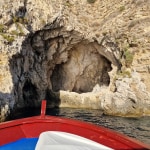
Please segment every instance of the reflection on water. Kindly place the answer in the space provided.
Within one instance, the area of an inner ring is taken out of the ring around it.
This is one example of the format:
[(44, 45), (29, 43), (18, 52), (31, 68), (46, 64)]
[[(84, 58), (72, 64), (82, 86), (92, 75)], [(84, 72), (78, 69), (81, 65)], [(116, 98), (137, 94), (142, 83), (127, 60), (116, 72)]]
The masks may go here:
[[(51, 115), (69, 118), (80, 120), (103, 126), (117, 131), (127, 135), (134, 138), (138, 139), (138, 140), (150, 145), (150, 117), (132, 118), (126, 118), (110, 116), (103, 115), (101, 111), (97, 110), (81, 109), (63, 108), (58, 108), (54, 109), (47, 109), (46, 115)], [(19, 112), (12, 117), (11, 119), (15, 119), (19, 118), (32, 116), (41, 114), (39, 109), (37, 110), (30, 109), (23, 113), (21, 111), (20, 115)]]

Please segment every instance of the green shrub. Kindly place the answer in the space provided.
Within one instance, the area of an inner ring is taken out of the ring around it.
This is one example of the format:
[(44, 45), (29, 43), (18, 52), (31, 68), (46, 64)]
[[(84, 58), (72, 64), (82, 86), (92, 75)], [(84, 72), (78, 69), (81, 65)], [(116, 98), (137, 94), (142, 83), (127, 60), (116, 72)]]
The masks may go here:
[(21, 18), (14, 16), (12, 19), (14, 23), (16, 23), (27, 24), (28, 22), (27, 18), (23, 17), (25, 18)]
[(120, 12), (121, 10), (121, 12), (125, 10), (125, 6), (121, 6), (119, 9)]
[(88, 3), (93, 3), (97, 0), (87, 0)]
[(18, 36), (19, 35), (18, 31), (14, 30), (12, 30), (11, 33), (11, 35), (17, 35)]
[(19, 18), (14, 16), (12, 19), (14, 23), (18, 22), (19, 20)]
[(25, 35), (24, 32), (20, 32), (19, 35), (20, 36), (24, 36)]
[(43, 19), (40, 20), (40, 21), (43, 26), (46, 25), (46, 21)]
[(18, 35), (23, 36), (25, 35), (22, 28), (19, 24), (20, 23), (16, 23), (17, 27), (19, 30), (19, 31)]
[(4, 32), (5, 26), (2, 24), (0, 24), (0, 33)]
[(64, 5), (68, 7), (71, 7), (72, 5), (69, 1), (69, 0), (65, 2)]
[(12, 36), (5, 34), (1, 34), (4, 39), (7, 40), (8, 43), (12, 43), (15, 39), (14, 40), (14, 36)]
[(128, 50), (126, 50), (124, 51), (125, 63), (126, 67), (130, 67), (133, 61), (133, 59), (134, 55)]
[(124, 78), (125, 77), (129, 77), (130, 78), (131, 77), (131, 73), (129, 71), (123, 70), (125, 71), (120, 71), (117, 73), (119, 76)]

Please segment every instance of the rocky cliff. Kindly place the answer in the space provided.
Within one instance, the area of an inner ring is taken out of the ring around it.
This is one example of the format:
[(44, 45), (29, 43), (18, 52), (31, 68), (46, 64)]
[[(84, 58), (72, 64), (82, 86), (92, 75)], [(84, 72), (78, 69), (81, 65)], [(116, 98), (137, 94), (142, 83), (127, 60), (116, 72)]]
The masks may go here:
[(105, 114), (124, 116), (135, 116), (150, 115), (150, 83), (149, 81), (150, 67), (150, 1), (148, 0), (66, 0), (18, 0), (14, 1), (10, 0), (1, 0), (0, 5), (0, 94), (1, 118), (3, 121), (11, 111), (19, 108), (28, 107), (38, 107), (42, 99), (47, 99), (49, 107), (75, 107), (99, 109), (103, 110)]

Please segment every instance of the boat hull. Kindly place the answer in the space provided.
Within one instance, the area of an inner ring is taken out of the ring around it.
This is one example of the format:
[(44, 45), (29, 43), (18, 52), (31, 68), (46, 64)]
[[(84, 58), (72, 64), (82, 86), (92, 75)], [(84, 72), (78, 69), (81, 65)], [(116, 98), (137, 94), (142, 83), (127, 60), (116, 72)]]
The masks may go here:
[(21, 119), (11, 121), (2, 123), (0, 125), (0, 137), (1, 135), (0, 145), (1, 147), (12, 142), (25, 138), (37, 138), (39, 137), (41, 133), (48, 131), (59, 131), (77, 135), (88, 139), (96, 142), (113, 149), (150, 149), (150, 147), (149, 146), (142, 143), (124, 135), (109, 129), (99, 126), (84, 122), (71, 119), (64, 118), (52, 116), (47, 116), (45, 115), (46, 107), (46, 102), (44, 99), (42, 102), (41, 113), (41, 115), (39, 116)]
[(0, 124), (0, 134), (1, 136), (0, 145), (3, 145), (17, 140), (23, 138), (32, 138), (39, 137), (39, 136), (42, 132), (49, 131), (59, 131), (66, 132), (78, 135), (89, 139), (102, 144), (108, 147), (115, 149), (148, 149), (150, 148), (146, 145), (140, 142), (126, 136), (122, 134), (118, 133), (106, 128), (98, 126), (92, 124), (79, 121), (70, 119), (52, 116), (48, 116), (40, 117), (42, 116), (38, 116), (36, 117), (32, 117), (24, 119), (20, 119), (13, 121), (5, 122)]

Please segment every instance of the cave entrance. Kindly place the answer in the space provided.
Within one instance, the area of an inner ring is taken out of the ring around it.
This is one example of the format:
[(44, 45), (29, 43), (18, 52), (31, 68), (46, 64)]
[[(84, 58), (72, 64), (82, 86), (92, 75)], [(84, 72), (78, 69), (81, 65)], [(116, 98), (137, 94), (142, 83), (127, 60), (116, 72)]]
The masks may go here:
[(64, 63), (59, 64), (55, 65), (52, 74), (50, 78), (52, 86), (52, 90), (56, 92), (60, 90), (70, 91), (74, 92), (81, 93), (91, 92), (97, 83), (100, 87), (101, 86), (103, 85), (108, 86), (110, 82), (110, 78), (108, 74), (108, 72), (112, 69), (111, 66), (111, 62), (97, 52), (92, 45), (81, 42), (81, 43), (75, 46), (71, 49), (69, 53), (68, 60)]
[(23, 100), (26, 107), (32, 107), (36, 105), (36, 102), (38, 98), (38, 94), (36, 88), (36, 86), (32, 84), (30, 80), (27, 80), (24, 85), (22, 90), (23, 92)]
[(43, 99), (47, 99), (53, 106), (58, 106), (60, 102), (59, 95), (54, 95), (61, 90), (80, 93), (84, 93), (91, 92), (96, 85), (103, 86), (109, 86), (110, 82), (110, 78), (108, 72), (112, 71), (111, 63), (116, 64), (116, 58), (109, 51), (107, 52), (104, 46), (96, 41), (91, 42), (86, 39), (78, 32), (73, 30), (68, 32), (65, 27), (59, 25), (62, 23), (56, 21), (53, 25), (49, 25), (38, 31), (32, 35), (26, 38), (22, 45), (22, 49), (20, 53), (15, 55), (10, 62), (14, 85), (14, 96), (16, 100), (17, 107), (32, 106), (38, 106), (39, 102)]

